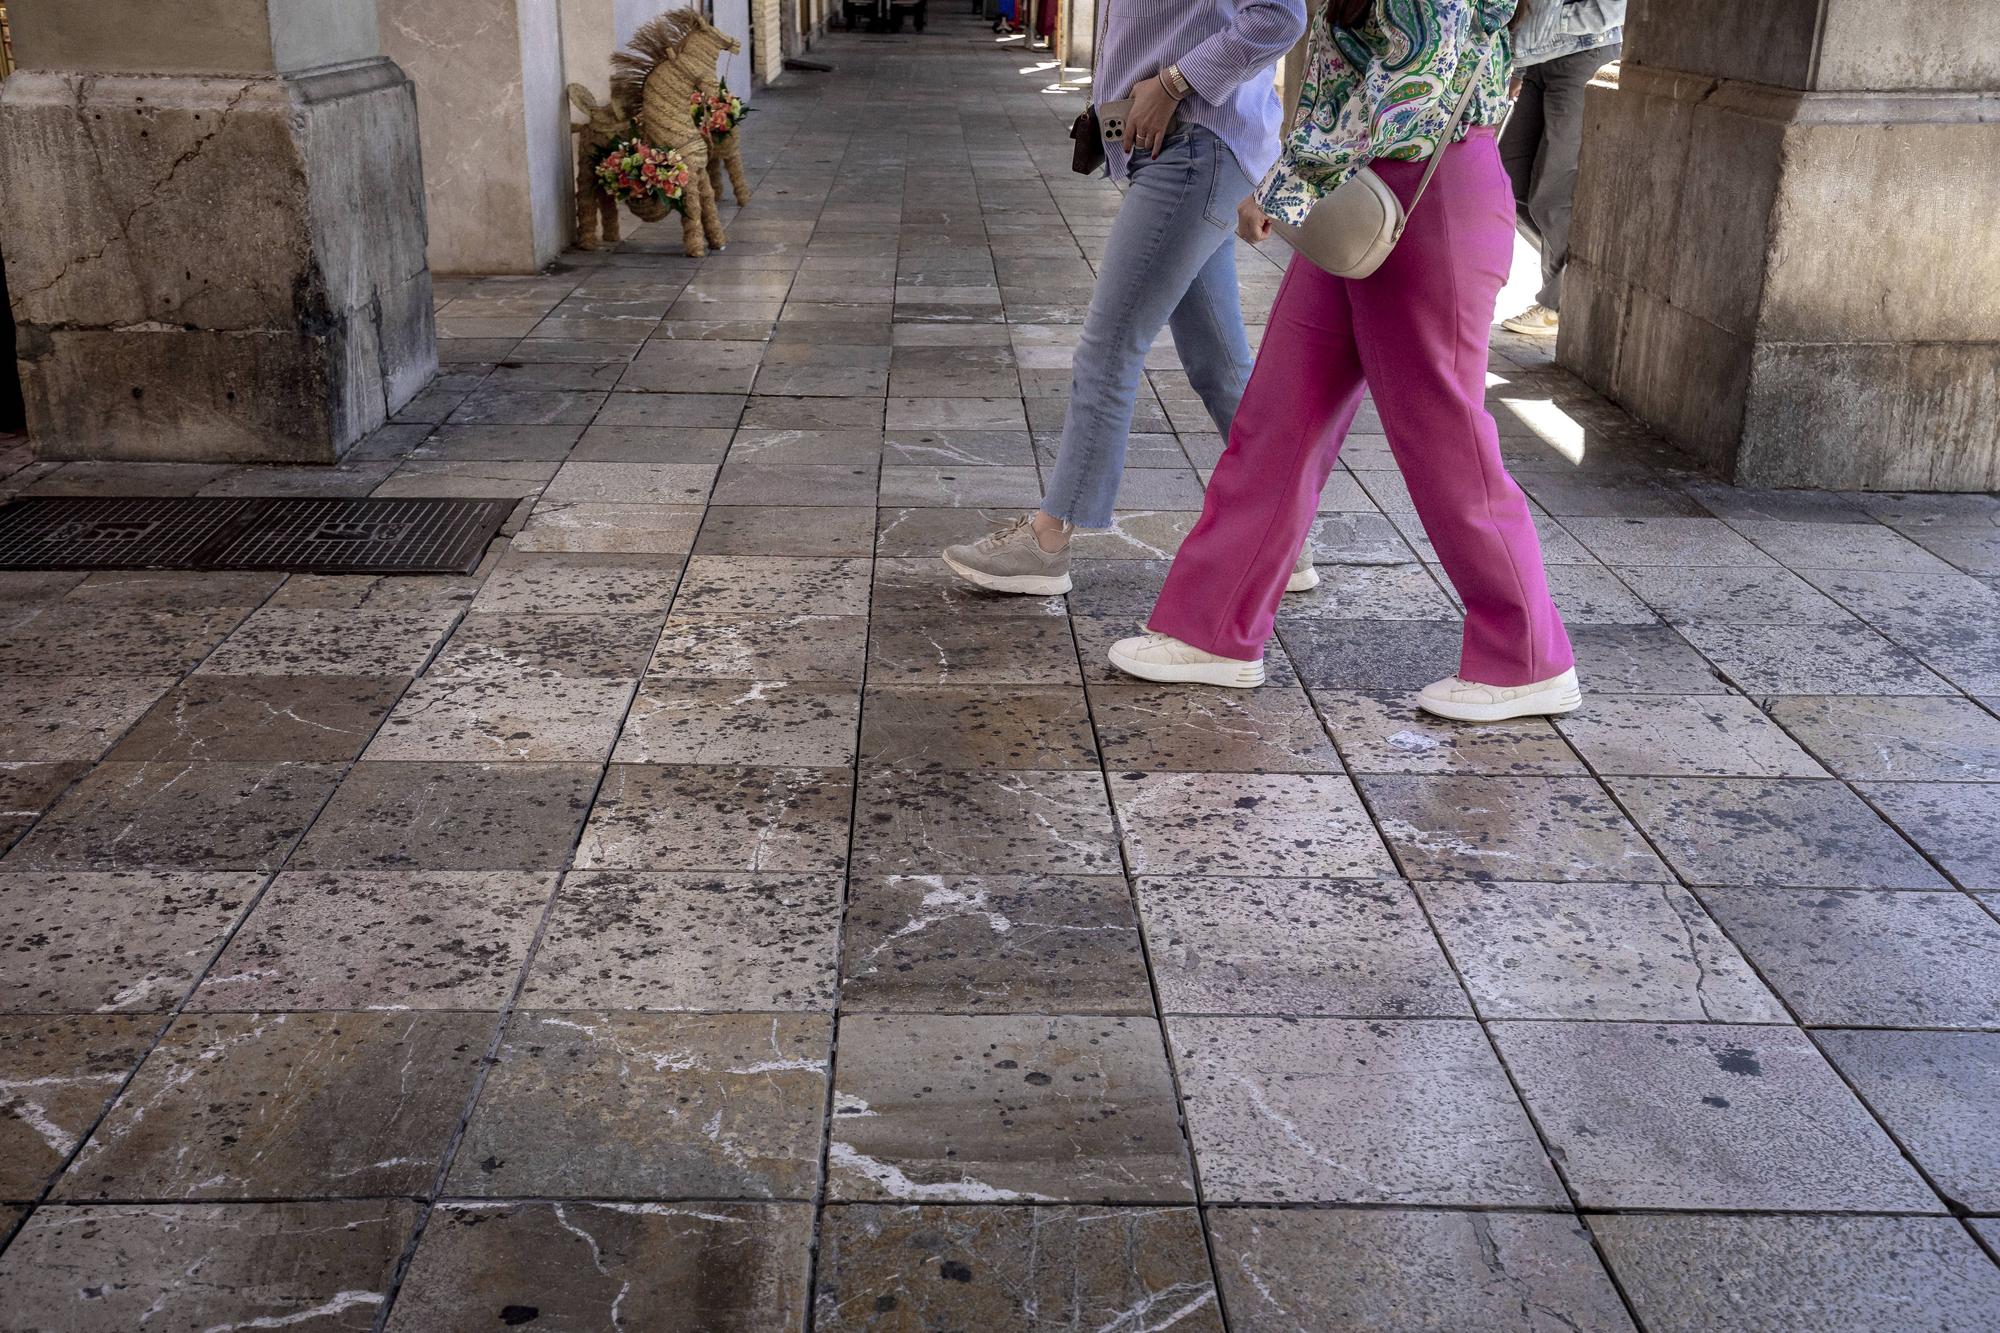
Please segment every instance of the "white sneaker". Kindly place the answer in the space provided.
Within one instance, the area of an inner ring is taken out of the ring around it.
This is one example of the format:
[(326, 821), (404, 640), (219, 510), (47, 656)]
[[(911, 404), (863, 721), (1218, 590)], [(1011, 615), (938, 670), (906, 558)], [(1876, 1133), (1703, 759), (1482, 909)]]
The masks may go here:
[(1321, 580), (1314, 564), (1314, 549), (1309, 538), (1301, 550), (1285, 587), (1287, 593), (1307, 591), (1317, 587)]
[(1573, 667), (1556, 677), (1519, 687), (1501, 687), (1471, 682), (1455, 676), (1426, 686), (1417, 697), (1418, 708), (1437, 716), (1467, 722), (1491, 722), (1526, 716), (1565, 714), (1576, 710), (1581, 705), (1581, 690)]
[(1217, 656), (1166, 635), (1149, 631), (1141, 636), (1120, 640), (1109, 651), (1110, 662), (1122, 672), (1146, 680), (1171, 683), (1195, 683), (1237, 688), (1253, 688), (1264, 684), (1266, 672), (1262, 658), (1248, 661)]
[(1502, 321), (1502, 328), (1516, 333), (1531, 336), (1554, 336), (1559, 330), (1559, 313), (1541, 304), (1535, 304), (1518, 314)]

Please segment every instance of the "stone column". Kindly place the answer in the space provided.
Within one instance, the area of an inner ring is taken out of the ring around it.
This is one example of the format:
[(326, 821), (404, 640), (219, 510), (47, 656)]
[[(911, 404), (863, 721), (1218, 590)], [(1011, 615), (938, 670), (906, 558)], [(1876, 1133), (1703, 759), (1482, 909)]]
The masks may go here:
[(1591, 90), (1559, 351), (1561, 363), (1742, 484), (1848, 489), (1988, 490), (2000, 485), (2000, 3), (1968, 0), (1632, 0), (1619, 87)]
[(752, 28), (751, 54), (753, 73), (758, 86), (773, 84), (782, 77), (784, 52), (781, 31), (780, 0), (752, 0), (751, 24)]
[[(430, 225), (429, 265), (444, 274), (537, 272), (558, 257), (572, 233), (574, 184), (563, 47), (556, 0), (379, 0), (383, 49), (408, 72), (416, 87)], [(592, 87), (606, 92), (607, 75), (600, 74)]]
[(437, 365), (414, 103), (408, 79), (379, 52), (372, 0), (10, 0), (20, 70), (0, 85), (0, 219), (31, 438), (41, 457), (328, 463), (422, 389)]

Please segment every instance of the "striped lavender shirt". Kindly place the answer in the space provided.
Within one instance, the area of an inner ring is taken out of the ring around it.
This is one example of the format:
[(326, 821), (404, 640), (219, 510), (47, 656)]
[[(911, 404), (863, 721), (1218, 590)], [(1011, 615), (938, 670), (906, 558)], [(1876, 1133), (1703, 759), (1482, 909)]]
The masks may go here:
[[(1296, 43), (1306, 27), (1304, 0), (1098, 0), (1101, 28), (1096, 50), (1095, 98), (1101, 102), (1127, 98), (1137, 83), (1176, 63), (1193, 90), (1180, 104), (1178, 118), (1208, 128), (1230, 148), (1252, 181), (1260, 179), (1277, 159), (1283, 111), (1271, 75), (1276, 62)], [(1123, 148), (1107, 144), (1110, 173), (1122, 179), (1128, 166)]]

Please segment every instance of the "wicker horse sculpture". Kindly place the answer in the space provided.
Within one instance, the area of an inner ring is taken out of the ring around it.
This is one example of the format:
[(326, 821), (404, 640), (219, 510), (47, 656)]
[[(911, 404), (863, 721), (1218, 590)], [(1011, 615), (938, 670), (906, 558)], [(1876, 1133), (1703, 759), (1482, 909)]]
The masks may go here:
[(628, 120), (615, 106), (599, 103), (593, 94), (581, 84), (571, 83), (567, 90), (573, 106), (587, 118), (583, 123), (572, 124), (572, 132), (577, 135), (576, 238), (579, 249), (594, 250), (603, 245), (615, 245), (621, 238), (621, 220), (618, 202), (599, 188), (595, 173), (598, 162), (618, 140)]
[(700, 86), (695, 72), (679, 50), (684, 33), (671, 13), (651, 21), (636, 32), (628, 48), (612, 56), (612, 102), (632, 112), (646, 141), (677, 152), (691, 173), (683, 222), (684, 253), (692, 258), (705, 255), (710, 248), (722, 249), (727, 243), (710, 177), (708, 143), (693, 121), (692, 101)]
[[(696, 7), (687, 7), (664, 14), (660, 21), (672, 25), (677, 34), (679, 58), (687, 63), (702, 92), (712, 97), (720, 91), (719, 64), (723, 55), (740, 53), (742, 44), (711, 24)], [(750, 191), (745, 180), (738, 133), (733, 129), (710, 135), (708, 174), (718, 202), (722, 196), (722, 177), (726, 169), (737, 206), (749, 203)]]

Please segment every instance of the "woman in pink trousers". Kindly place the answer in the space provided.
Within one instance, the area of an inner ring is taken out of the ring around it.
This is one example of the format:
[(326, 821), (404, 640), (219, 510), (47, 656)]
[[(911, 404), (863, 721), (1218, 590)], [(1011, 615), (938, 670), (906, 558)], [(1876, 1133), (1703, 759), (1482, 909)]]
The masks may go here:
[[(1459, 673), (1422, 689), (1416, 703), (1438, 716), (1474, 722), (1572, 711), (1581, 700), (1569, 641), (1552, 600), (1527, 500), (1505, 469), (1485, 396), (1490, 324), (1512, 260), (1514, 199), (1497, 151), (1496, 125), (1506, 117), (1514, 0), (1328, 0), (1313, 19), (1299, 117), (1277, 165), (1239, 210), (1239, 233), (1254, 243), (1268, 236), (1273, 218), (1300, 224), (1315, 201), (1369, 165), (1408, 207), (1433, 153), (1444, 157), (1389, 259), (1365, 280), (1339, 279), (1294, 256), (1278, 295), (1254, 370), (1205, 498), (1203, 514), (1181, 548), (1143, 636), (1116, 643), (1109, 656), (1121, 671), (1149, 680), (1250, 687), (1264, 682), (1263, 653), (1286, 581), (1364, 392), (1371, 393), (1421, 521), (1466, 609)], [(1479, 82), (1455, 141), (1441, 143), (1469, 79)]]

